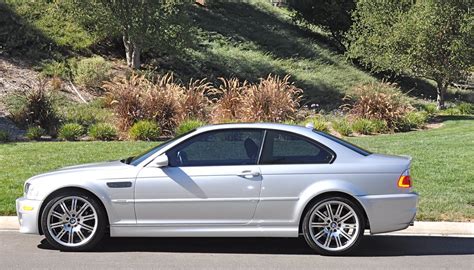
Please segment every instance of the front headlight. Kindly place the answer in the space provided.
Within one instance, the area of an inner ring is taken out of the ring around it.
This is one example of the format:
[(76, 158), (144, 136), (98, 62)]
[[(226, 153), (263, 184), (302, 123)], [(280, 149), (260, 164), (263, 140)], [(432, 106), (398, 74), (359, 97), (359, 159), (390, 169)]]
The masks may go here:
[(30, 190), (31, 183), (26, 183), (24, 187), (24, 196), (26, 197), (28, 194), (29, 188)]

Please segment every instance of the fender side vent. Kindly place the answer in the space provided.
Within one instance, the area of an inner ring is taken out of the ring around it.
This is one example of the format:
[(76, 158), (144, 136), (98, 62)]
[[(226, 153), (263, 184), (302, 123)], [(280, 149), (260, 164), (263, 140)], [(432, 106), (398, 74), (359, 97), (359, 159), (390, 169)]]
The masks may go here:
[(110, 188), (128, 188), (132, 186), (132, 182), (128, 181), (124, 181), (126, 182), (107, 182), (107, 186)]

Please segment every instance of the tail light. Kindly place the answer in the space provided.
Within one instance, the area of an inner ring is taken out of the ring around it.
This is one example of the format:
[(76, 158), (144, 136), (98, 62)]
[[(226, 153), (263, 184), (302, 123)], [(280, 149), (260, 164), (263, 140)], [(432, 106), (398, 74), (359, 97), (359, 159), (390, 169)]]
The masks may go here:
[(411, 188), (412, 186), (412, 181), (410, 176), (410, 172), (411, 171), (407, 170), (399, 177), (398, 182), (398, 187), (401, 188)]

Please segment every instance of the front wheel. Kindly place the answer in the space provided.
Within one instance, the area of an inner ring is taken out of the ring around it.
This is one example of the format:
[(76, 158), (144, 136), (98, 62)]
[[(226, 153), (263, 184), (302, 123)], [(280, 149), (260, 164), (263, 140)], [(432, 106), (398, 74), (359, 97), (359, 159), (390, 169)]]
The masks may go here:
[(358, 244), (363, 235), (365, 226), (365, 221), (363, 213), (359, 206), (346, 198), (342, 197), (328, 197), (320, 200), (312, 205), (305, 215), (303, 221), (302, 227), (304, 237), (309, 246), (319, 253), (325, 255), (342, 255), (346, 254), (355, 248)]
[(66, 251), (82, 251), (92, 249), (102, 238), (105, 232), (106, 224), (106, 214), (99, 202), (88, 194), (84, 192), (76, 191), (66, 191), (57, 195), (47, 203), (42, 215), (41, 224), (44, 234), (48, 242), (55, 248)]

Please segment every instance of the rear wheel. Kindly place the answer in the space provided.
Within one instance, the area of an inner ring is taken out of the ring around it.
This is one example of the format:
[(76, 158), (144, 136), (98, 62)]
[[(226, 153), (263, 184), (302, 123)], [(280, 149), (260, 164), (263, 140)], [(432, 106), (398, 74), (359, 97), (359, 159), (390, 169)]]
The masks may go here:
[(304, 237), (309, 246), (319, 253), (326, 255), (343, 255), (348, 253), (356, 247), (363, 235), (365, 226), (365, 221), (364, 216), (360, 207), (347, 198), (341, 197), (328, 197), (320, 200), (312, 205), (305, 215), (302, 226)]
[(106, 225), (106, 215), (101, 204), (87, 193), (78, 191), (67, 191), (58, 194), (48, 202), (43, 212), (41, 220), (41, 225), (47, 241), (53, 246), (58, 249), (68, 251), (80, 251), (92, 249), (104, 236)]

